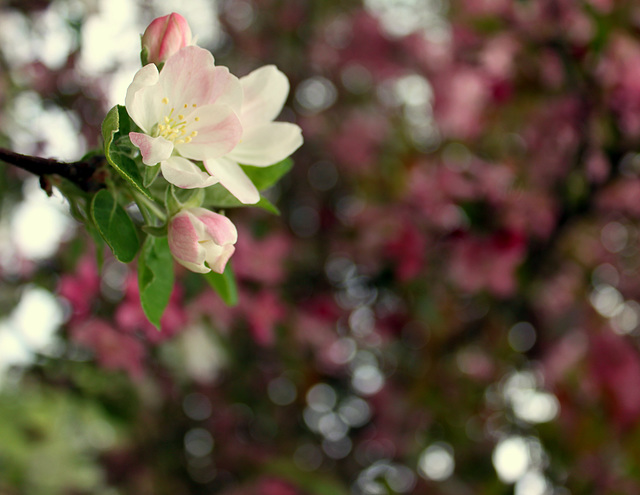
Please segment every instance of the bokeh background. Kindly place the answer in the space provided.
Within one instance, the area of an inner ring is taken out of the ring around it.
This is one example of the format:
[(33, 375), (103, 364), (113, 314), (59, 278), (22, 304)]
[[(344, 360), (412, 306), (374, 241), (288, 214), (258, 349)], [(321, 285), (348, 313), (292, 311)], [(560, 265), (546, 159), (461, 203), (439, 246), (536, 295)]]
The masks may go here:
[(306, 144), (294, 154), (295, 169), (268, 193), (283, 215), (245, 209), (227, 212), (241, 232), (233, 262), (240, 288), (240, 304), (230, 309), (195, 275), (182, 270), (159, 333), (146, 322), (138, 301), (135, 267), (119, 264), (107, 252), (101, 272), (97, 269), (95, 247), (81, 225), (72, 220), (59, 192), (48, 198), (35, 177), (4, 164), (0, 171), (0, 495), (151, 495), (174, 494), (271, 495), (495, 494), (544, 495), (640, 493), (640, 251), (640, 4), (632, 0), (162, 0), (7, 0), (0, 2), (0, 145), (19, 152), (72, 161), (99, 145), (100, 126), (108, 108), (120, 102), (139, 65), (139, 36), (153, 18), (175, 11), (187, 18), (199, 43), (239, 77), (264, 64), (275, 64), (289, 77), (292, 92), (281, 118), (302, 126)]

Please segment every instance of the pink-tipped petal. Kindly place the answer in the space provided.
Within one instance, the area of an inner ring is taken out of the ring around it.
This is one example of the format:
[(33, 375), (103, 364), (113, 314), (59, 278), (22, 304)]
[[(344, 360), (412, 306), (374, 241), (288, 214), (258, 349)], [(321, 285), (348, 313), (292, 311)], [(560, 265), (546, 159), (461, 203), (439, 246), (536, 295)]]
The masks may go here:
[(208, 50), (195, 46), (188, 46), (179, 51), (167, 60), (160, 75), (159, 85), (162, 89), (163, 97), (167, 98), (170, 106), (175, 107), (177, 112), (181, 110), (185, 103), (190, 109), (193, 104), (202, 105), (211, 104), (216, 88), (216, 77), (221, 77), (221, 73), (216, 70), (213, 56)]
[[(185, 116), (185, 120), (188, 124), (189, 134), (185, 135), (184, 143), (176, 142), (176, 149), (184, 157), (196, 160), (202, 160), (219, 157), (231, 151), (241, 139), (242, 129), (239, 119), (229, 106), (215, 104), (196, 108), (193, 112)], [(188, 143), (186, 137), (191, 138)], [(194, 131), (196, 134), (191, 137)]]
[(207, 253), (206, 261), (212, 271), (222, 274), (225, 268), (228, 261), (235, 251), (235, 246), (231, 245), (225, 245), (221, 246), (219, 250), (216, 250), (217, 253), (215, 257), (210, 257)]
[(260, 193), (242, 169), (237, 163), (225, 158), (220, 158), (212, 160), (204, 160), (205, 169), (214, 177), (232, 194), (240, 201), (245, 204), (254, 204), (258, 202), (260, 198)]
[(218, 182), (218, 181), (207, 173), (203, 171), (192, 162), (184, 158), (176, 156), (173, 156), (161, 163), (161, 170), (164, 178), (170, 183), (178, 187), (185, 189), (202, 188), (210, 186)]
[(226, 156), (239, 163), (256, 166), (268, 166), (277, 163), (290, 155), (302, 145), (303, 141), (300, 127), (294, 124), (283, 122), (271, 122), (245, 130), (241, 142)]
[(206, 250), (199, 242), (201, 238), (195, 223), (192, 216), (186, 211), (182, 211), (171, 220), (168, 231), (168, 243), (173, 256), (179, 263), (191, 270), (200, 273), (205, 273), (209, 271), (204, 265)]
[(235, 113), (240, 114), (243, 101), (243, 90), (238, 78), (229, 72), (228, 68), (219, 66), (214, 69), (212, 81), (212, 91), (208, 103), (224, 104), (230, 106)]
[(152, 166), (169, 158), (173, 152), (174, 146), (171, 142), (161, 137), (154, 138), (145, 134), (132, 132), (129, 135), (131, 141), (135, 146), (139, 148), (142, 156), (142, 160), (145, 165)]
[(204, 208), (193, 208), (189, 211), (196, 216), (204, 225), (206, 234), (217, 244), (221, 246), (229, 244), (235, 244), (237, 241), (237, 230), (235, 226), (228, 217), (208, 210)]
[(255, 70), (246, 76), (240, 79), (244, 94), (244, 98), (241, 117), (243, 125), (247, 128), (264, 123), (273, 121), (281, 112), (289, 92), (289, 83), (287, 77), (273, 65), (267, 65)]

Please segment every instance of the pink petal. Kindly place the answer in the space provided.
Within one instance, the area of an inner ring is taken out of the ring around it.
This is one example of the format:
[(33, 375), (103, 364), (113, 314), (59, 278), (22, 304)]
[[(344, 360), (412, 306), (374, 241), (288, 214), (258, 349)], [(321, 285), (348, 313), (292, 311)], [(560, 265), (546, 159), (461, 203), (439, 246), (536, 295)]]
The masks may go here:
[(219, 157), (231, 151), (239, 142), (242, 135), (242, 129), (239, 119), (229, 106), (215, 104), (197, 108), (183, 119), (187, 122), (187, 133), (184, 137), (191, 137), (191, 133), (195, 131), (198, 134), (191, 138), (190, 142), (180, 143), (176, 142), (176, 149), (184, 157), (196, 160), (202, 160)]
[(210, 270), (205, 267), (204, 263), (206, 252), (199, 241), (202, 237), (199, 233), (197, 227), (202, 225), (196, 219), (194, 224), (191, 216), (187, 211), (183, 211), (171, 219), (168, 231), (168, 241), (170, 249), (176, 261), (192, 271), (200, 273), (206, 273)]
[(294, 124), (283, 122), (270, 122), (245, 131), (239, 144), (228, 154), (229, 158), (239, 163), (256, 166), (268, 166), (277, 163), (290, 155), (302, 145), (303, 141), (300, 127)]
[(129, 135), (131, 141), (135, 146), (139, 148), (142, 156), (142, 160), (145, 165), (153, 166), (160, 162), (168, 159), (172, 154), (174, 147), (173, 143), (161, 137), (154, 138), (145, 134), (132, 132)]
[(188, 210), (199, 219), (204, 225), (205, 231), (210, 238), (219, 246), (230, 244), (235, 244), (237, 241), (237, 231), (235, 226), (228, 217), (211, 211), (204, 208), (193, 208)]
[(225, 158), (219, 158), (211, 160), (205, 160), (204, 165), (207, 170), (214, 177), (233, 195), (244, 204), (254, 204), (259, 201), (260, 195), (256, 187), (238, 164)]
[(189, 46), (182, 49), (168, 59), (160, 75), (159, 85), (164, 93), (162, 97), (166, 97), (169, 102), (169, 108), (174, 107), (178, 112), (186, 104), (189, 109), (194, 104), (200, 106), (218, 102), (230, 105), (234, 109), (239, 110), (242, 100), (242, 91), (239, 80), (223, 67), (215, 67), (213, 57), (209, 51), (196, 46)]

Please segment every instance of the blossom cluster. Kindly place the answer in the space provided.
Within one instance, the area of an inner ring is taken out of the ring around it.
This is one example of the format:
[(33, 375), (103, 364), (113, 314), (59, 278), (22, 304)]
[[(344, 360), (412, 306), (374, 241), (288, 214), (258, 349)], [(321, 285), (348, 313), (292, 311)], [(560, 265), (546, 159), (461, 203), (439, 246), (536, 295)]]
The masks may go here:
[[(150, 62), (137, 72), (127, 91), (125, 105), (128, 114), (140, 130), (128, 133), (131, 143), (139, 149), (143, 164), (149, 167), (159, 167), (165, 180), (181, 189), (205, 188), (219, 183), (243, 204), (256, 204), (261, 194), (241, 166), (266, 167), (276, 164), (292, 154), (302, 143), (301, 129), (293, 123), (274, 121), (282, 109), (289, 92), (288, 78), (273, 65), (266, 65), (241, 78), (236, 77), (225, 67), (215, 65), (213, 54), (193, 44), (191, 31), (185, 19), (176, 12), (153, 21), (142, 36), (142, 59)], [(196, 206), (174, 212), (169, 224), (169, 245), (174, 258), (182, 265), (195, 272), (205, 273), (211, 270), (222, 273), (229, 258), (233, 253), (237, 235), (236, 227), (223, 215)]]

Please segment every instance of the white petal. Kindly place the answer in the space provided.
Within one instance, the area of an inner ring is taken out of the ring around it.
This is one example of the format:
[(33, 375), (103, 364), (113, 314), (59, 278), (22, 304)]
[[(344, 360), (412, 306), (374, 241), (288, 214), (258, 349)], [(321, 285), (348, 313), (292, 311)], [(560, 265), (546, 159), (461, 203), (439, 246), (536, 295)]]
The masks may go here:
[(191, 137), (193, 132), (198, 133), (188, 142), (180, 143), (176, 140), (176, 149), (182, 156), (196, 160), (201, 160), (220, 157), (232, 150), (240, 140), (242, 133), (242, 129), (239, 119), (230, 107), (226, 105), (213, 104), (197, 108), (185, 117), (187, 124), (185, 138)]
[(217, 178), (220, 184), (221, 184), (240, 201), (245, 204), (254, 204), (259, 201), (260, 195), (256, 187), (238, 164), (225, 158), (217, 158), (219, 159), (205, 160), (204, 163), (205, 167), (213, 177)]
[(289, 92), (289, 82), (286, 76), (273, 65), (268, 65), (255, 70), (248, 75), (240, 79), (244, 94), (244, 98), (241, 116), (242, 125), (246, 128), (272, 121), (280, 114)]
[(154, 138), (145, 134), (132, 132), (129, 135), (131, 141), (135, 146), (139, 148), (142, 156), (142, 160), (145, 165), (153, 166), (160, 162), (169, 158), (173, 151), (174, 147), (173, 143), (161, 137)]
[(125, 99), (125, 105), (127, 112), (134, 122), (145, 132), (149, 132), (153, 126), (159, 119), (160, 112), (162, 112), (162, 96), (157, 93), (161, 90), (157, 85), (159, 78), (159, 74), (155, 64), (148, 64), (137, 72), (132, 83), (128, 87)]
[(203, 244), (206, 250), (206, 255), (205, 259), (208, 265), (214, 272), (223, 273), (227, 262), (235, 251), (235, 247), (232, 245), (219, 246), (212, 242), (208, 242)]
[[(208, 268), (204, 265), (204, 255), (203, 257), (203, 262), (199, 264), (193, 263), (179, 259), (180, 258), (174, 258), (177, 262), (186, 268), (193, 272), (198, 273), (207, 273), (212, 270)], [(204, 254), (206, 252), (204, 248), (201, 248)]]
[(207, 173), (203, 171), (190, 161), (181, 157), (173, 156), (161, 163), (161, 168), (164, 178), (170, 183), (178, 187), (187, 189), (196, 188), (202, 188), (210, 186), (218, 182), (218, 180), (214, 178)]
[(243, 164), (257, 166), (268, 166), (277, 163), (290, 155), (302, 145), (303, 141), (300, 127), (294, 124), (283, 122), (271, 122), (246, 130), (243, 135), (241, 141), (227, 156), (233, 160)]
[(214, 82), (210, 103), (225, 104), (230, 106), (235, 113), (239, 114), (241, 110), (243, 101), (243, 90), (238, 78), (229, 72), (228, 68), (220, 66), (215, 68), (215, 72), (213, 76)]

